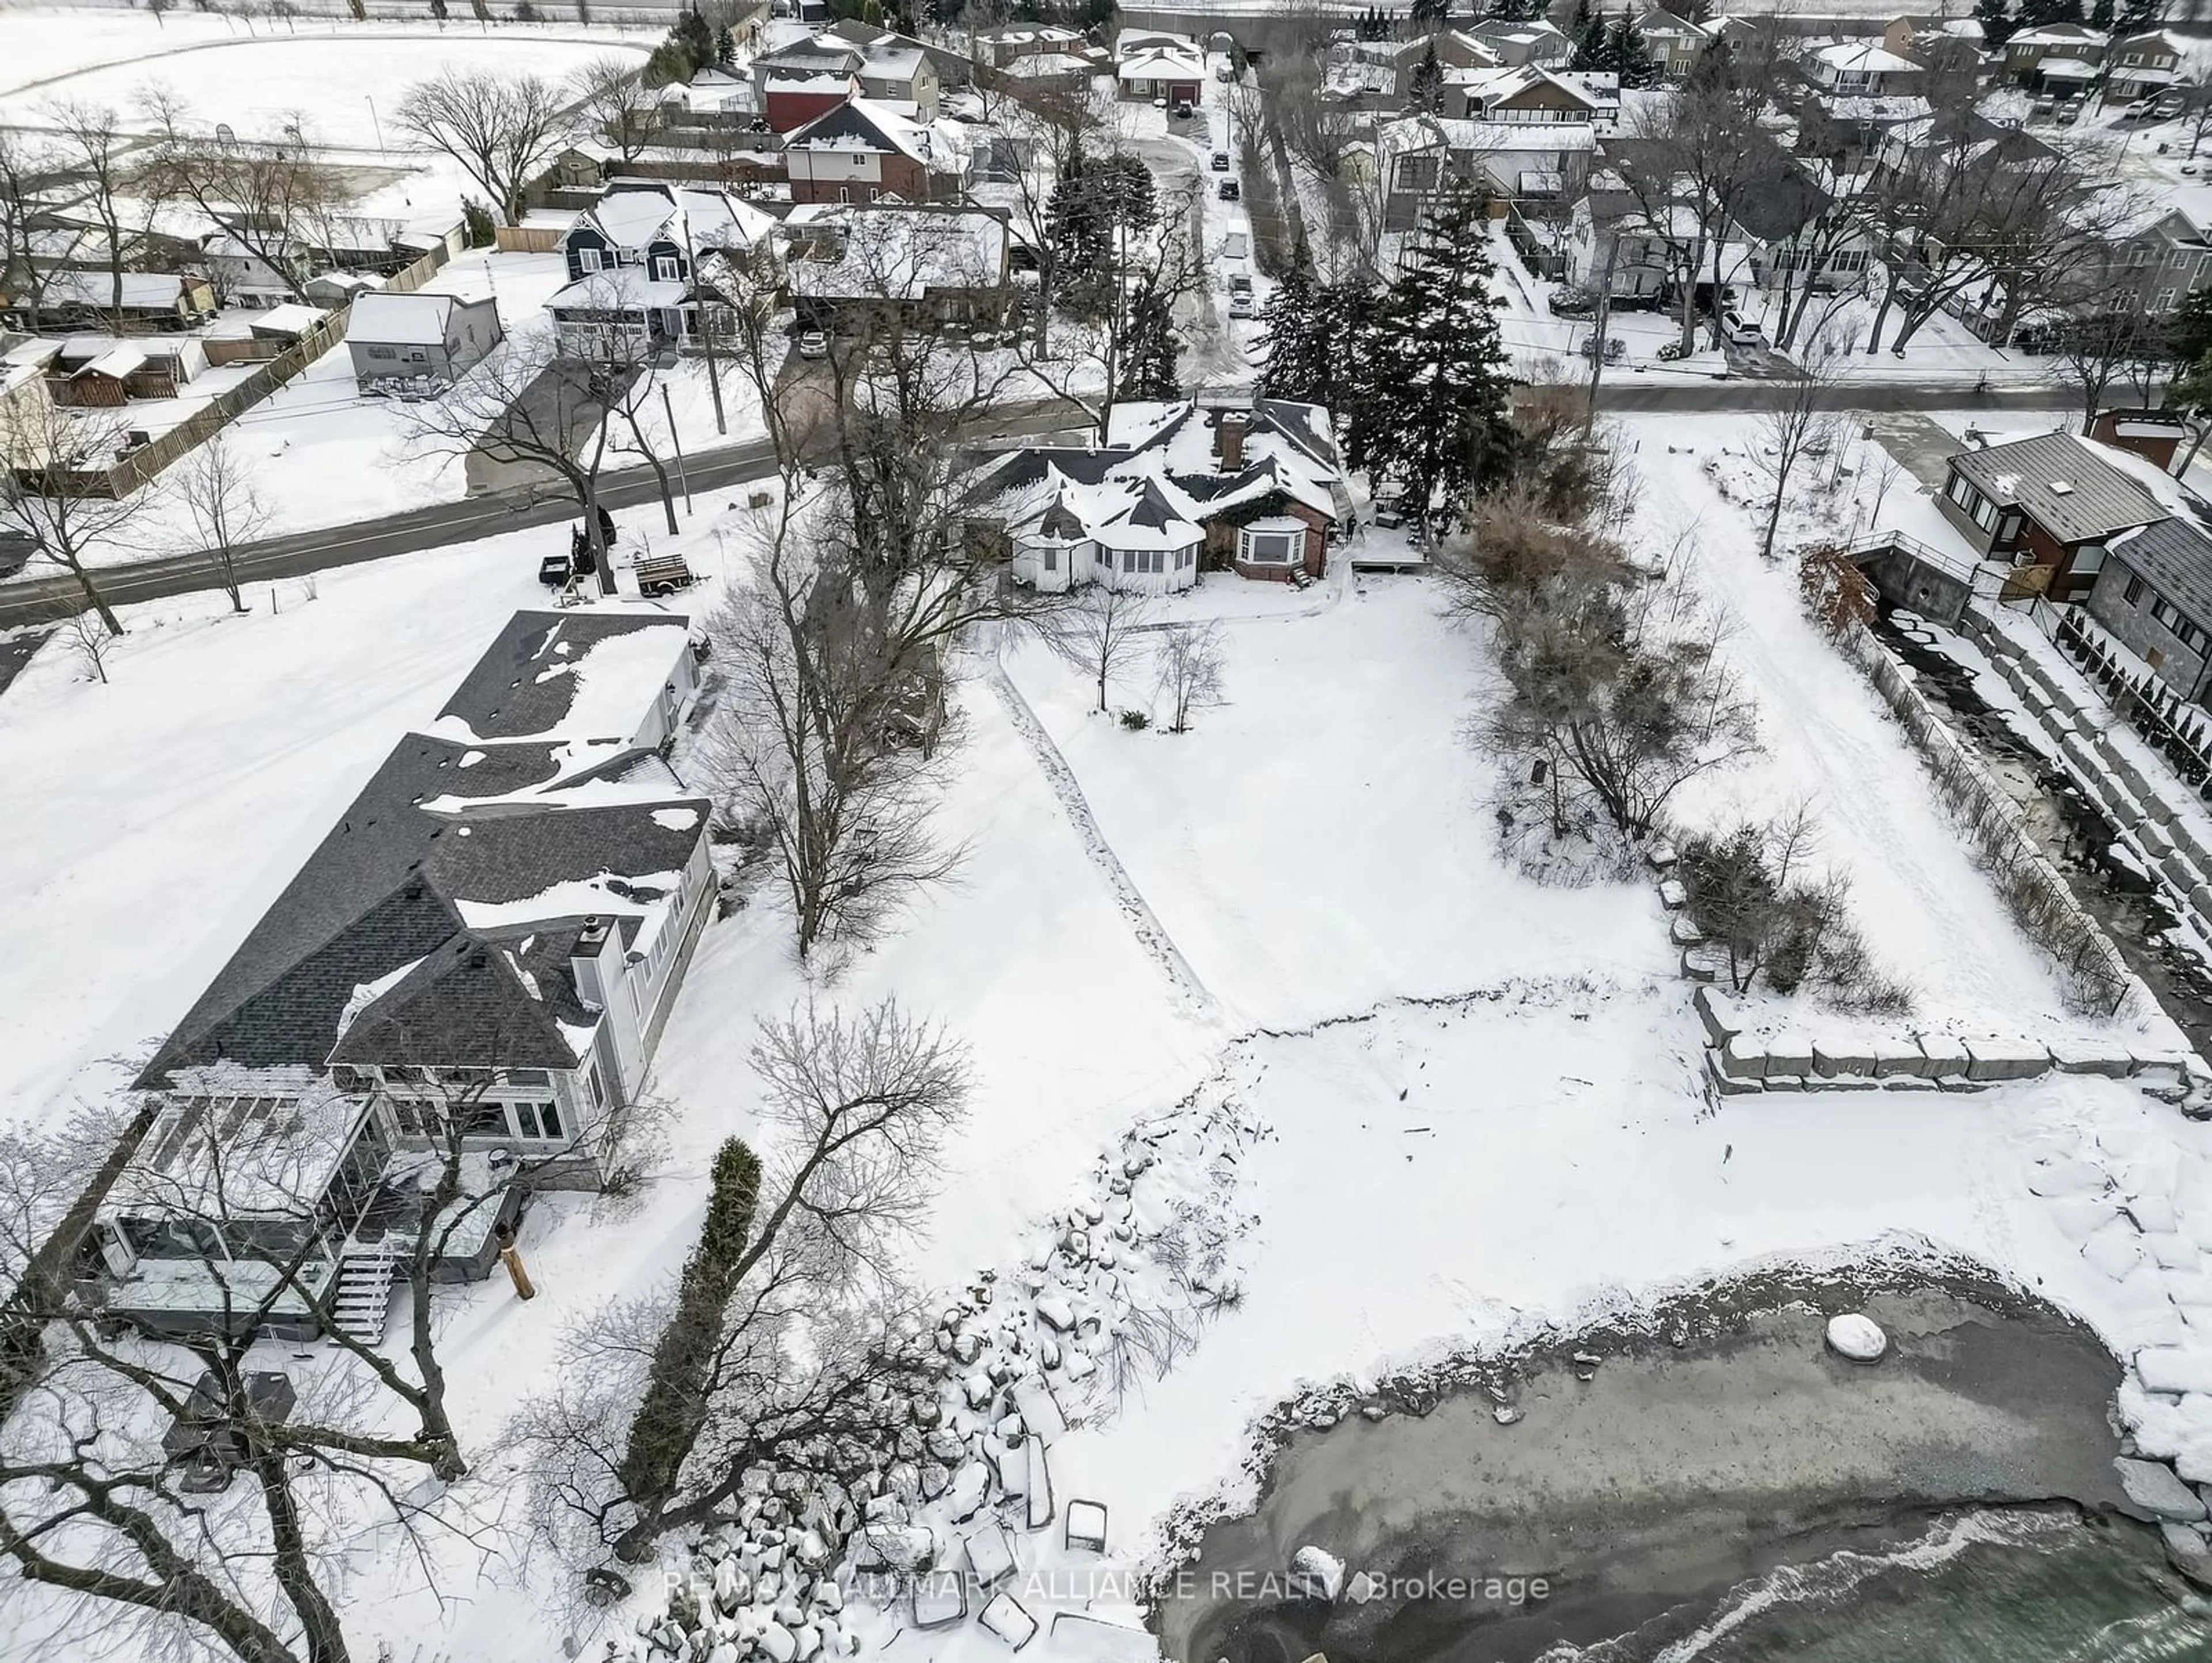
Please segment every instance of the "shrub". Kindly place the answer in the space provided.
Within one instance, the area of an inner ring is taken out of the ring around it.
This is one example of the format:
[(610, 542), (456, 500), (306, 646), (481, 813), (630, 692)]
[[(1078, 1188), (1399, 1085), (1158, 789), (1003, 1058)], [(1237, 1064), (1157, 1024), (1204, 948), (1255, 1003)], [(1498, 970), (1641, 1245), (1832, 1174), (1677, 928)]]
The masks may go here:
[(1124, 709), (1119, 715), (1120, 725), (1127, 731), (1139, 731), (1147, 729), (1150, 725), (1150, 718), (1146, 713), (1133, 709)]
[(495, 243), (495, 223), (489, 209), (479, 202), (465, 198), (463, 203), (465, 242), (469, 247), (483, 247)]

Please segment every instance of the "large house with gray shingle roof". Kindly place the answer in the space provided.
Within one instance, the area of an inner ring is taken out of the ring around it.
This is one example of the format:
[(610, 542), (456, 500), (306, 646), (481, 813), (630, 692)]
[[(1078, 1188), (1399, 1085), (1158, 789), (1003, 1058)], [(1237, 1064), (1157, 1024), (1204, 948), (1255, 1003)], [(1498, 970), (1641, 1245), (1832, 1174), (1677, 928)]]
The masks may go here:
[[(531, 1187), (598, 1186), (623, 1108), (636, 1100), (714, 895), (706, 800), (686, 787), (662, 754), (697, 685), (687, 619), (659, 611), (580, 610), (516, 614), (455, 692), (430, 731), (404, 737), (138, 1077), (158, 1109), (134, 1163), (104, 1205), (85, 1292), (107, 1310), (163, 1332), (248, 1321), (277, 1335), (309, 1336), (326, 1325), (380, 1332), (395, 1261), (422, 1228), (417, 1180), (453, 1146), (461, 1149), (468, 1212), (440, 1254), (441, 1275), (481, 1277), (493, 1262), (495, 1226), (517, 1219)], [(272, 1255), (300, 1255), (301, 1274), (277, 1277)]]
[(1191, 401), (1121, 403), (1109, 410), (1106, 443), (1091, 447), (1034, 446), (988, 458), (972, 487), (972, 519), (1007, 537), (1012, 580), (1048, 593), (1086, 585), (1149, 592), (1176, 592), (1196, 586), (1202, 570), (1232, 571), (1243, 577), (1291, 582), (1322, 576), (1328, 535), (1351, 510), (1344, 472), (1327, 410), (1308, 404), (1261, 398), (1248, 410), (1206, 409)]

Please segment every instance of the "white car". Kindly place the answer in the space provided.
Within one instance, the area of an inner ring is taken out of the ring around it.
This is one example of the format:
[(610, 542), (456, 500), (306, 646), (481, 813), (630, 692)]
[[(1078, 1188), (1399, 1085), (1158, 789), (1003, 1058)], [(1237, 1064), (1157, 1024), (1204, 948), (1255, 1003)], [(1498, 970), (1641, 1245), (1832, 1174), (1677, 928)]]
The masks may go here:
[(1741, 346), (1758, 346), (1765, 344), (1765, 338), (1759, 325), (1738, 313), (1731, 312), (1724, 315), (1723, 321), (1723, 335), (1729, 343)]
[(828, 337), (825, 331), (817, 330), (801, 331), (798, 337), (797, 350), (801, 359), (818, 359), (825, 357), (828, 352)]

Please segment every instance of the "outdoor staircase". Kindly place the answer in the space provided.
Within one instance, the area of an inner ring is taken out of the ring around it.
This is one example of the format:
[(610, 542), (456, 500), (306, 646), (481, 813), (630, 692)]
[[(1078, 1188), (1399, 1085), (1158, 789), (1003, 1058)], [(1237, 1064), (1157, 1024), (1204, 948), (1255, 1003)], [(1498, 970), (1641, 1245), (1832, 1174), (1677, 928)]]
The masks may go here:
[(349, 1243), (340, 1256), (331, 1302), (333, 1326), (349, 1338), (367, 1345), (380, 1343), (386, 1331), (398, 1253), (395, 1243), (388, 1240), (374, 1244)]

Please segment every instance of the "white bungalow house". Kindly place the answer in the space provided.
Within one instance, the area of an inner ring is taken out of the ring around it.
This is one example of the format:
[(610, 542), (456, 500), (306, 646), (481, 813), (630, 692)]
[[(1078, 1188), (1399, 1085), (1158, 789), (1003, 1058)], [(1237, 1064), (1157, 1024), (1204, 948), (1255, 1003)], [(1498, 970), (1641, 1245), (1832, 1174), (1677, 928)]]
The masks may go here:
[(436, 1250), (434, 1275), (456, 1280), (489, 1273), (497, 1226), (516, 1223), (532, 1190), (600, 1184), (624, 1106), (636, 1101), (716, 889), (708, 849), (708, 802), (688, 790), (659, 754), (697, 687), (687, 619), (654, 610), (517, 613), (426, 731), (405, 734), (173, 1032), (136, 1083), (151, 1099), (151, 1127), (101, 1211), (79, 1273), (80, 1297), (102, 1314), (167, 1335), (218, 1328), (304, 1339), (328, 1329), (380, 1335), (397, 1256), (420, 1238), (423, 1171), (458, 1150), (467, 1212)]
[(1089, 447), (1036, 446), (988, 459), (971, 496), (976, 522), (1004, 533), (1015, 582), (1056, 593), (1088, 583), (1152, 593), (1178, 592), (1194, 586), (1206, 569), (1261, 580), (1303, 582), (1322, 574), (1328, 534), (1351, 508), (1328, 412), (1316, 405), (1260, 399), (1249, 410), (1204, 410), (1190, 401), (1121, 404), (1110, 410), (1105, 444)]

